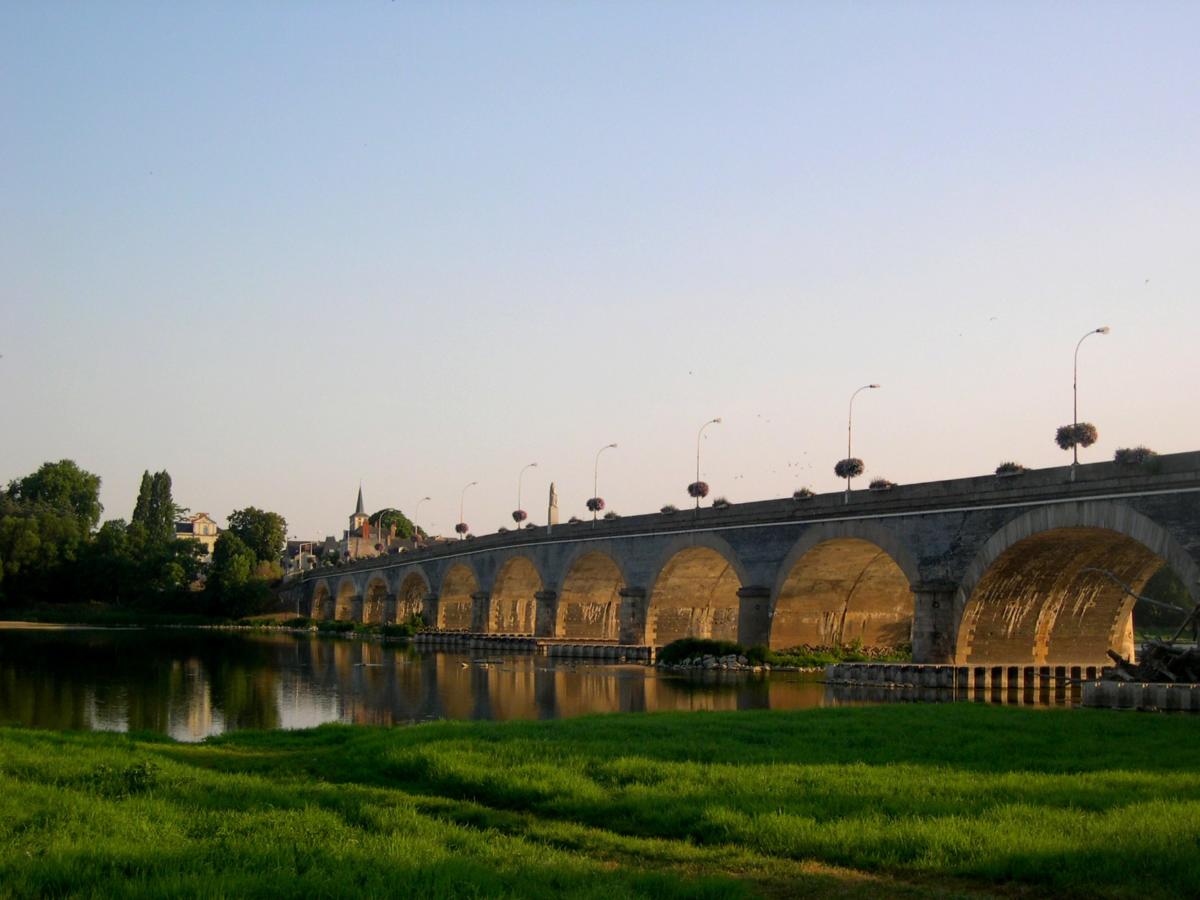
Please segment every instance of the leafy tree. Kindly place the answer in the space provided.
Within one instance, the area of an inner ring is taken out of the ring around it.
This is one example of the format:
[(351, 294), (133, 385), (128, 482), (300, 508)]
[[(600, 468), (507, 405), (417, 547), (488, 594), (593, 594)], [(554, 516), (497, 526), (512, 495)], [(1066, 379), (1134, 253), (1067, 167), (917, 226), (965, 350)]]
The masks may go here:
[(154, 546), (175, 540), (175, 523), (182, 510), (174, 502), (172, 495), (172, 479), (166, 470), (152, 474), (144, 471), (129, 530), (136, 545)]
[(73, 565), (87, 539), (86, 526), (73, 509), (43, 502), (22, 502), (13, 500), (10, 495), (0, 498), (0, 585), (7, 600), (23, 602), (51, 599), (57, 596), (69, 596)]
[(219, 536), (214, 547), (213, 558), (206, 587), (211, 612), (236, 618), (262, 611), (270, 604), (271, 596), (265, 580), (253, 577), (258, 562), (254, 551), (235, 531), (229, 530)]
[(381, 522), (385, 533), (393, 524), (396, 528), (396, 535), (401, 538), (407, 539), (412, 537), (415, 532), (415, 526), (400, 510), (393, 508), (385, 508), (374, 513), (368, 520), (371, 525), (377, 525)]
[(78, 519), (85, 533), (91, 531), (99, 521), (103, 508), (99, 500), (100, 477), (80, 468), (74, 461), (65, 459), (55, 463), (46, 462), (33, 474), (10, 482), (8, 492), (10, 498), (21, 503), (43, 505), (70, 512)]
[(261, 510), (251, 506), (231, 513), (228, 518), (228, 530), (239, 538), (254, 554), (257, 560), (277, 562), (282, 554), (286, 541), (286, 520), (277, 513)]

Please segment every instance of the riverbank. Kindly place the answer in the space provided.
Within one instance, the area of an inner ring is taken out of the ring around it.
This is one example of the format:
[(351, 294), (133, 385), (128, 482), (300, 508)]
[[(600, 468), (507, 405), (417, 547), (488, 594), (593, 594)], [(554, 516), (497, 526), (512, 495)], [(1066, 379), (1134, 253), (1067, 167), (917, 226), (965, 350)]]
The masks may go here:
[(544, 722), (441, 723), (394, 729), (329, 726), (302, 732), (242, 732), (194, 746), (158, 738), (0, 729), (0, 893), (206, 894), (389, 894), (619, 897), (832, 896), (1181, 896), (1200, 882), (1200, 724), (1193, 718), (1086, 711), (1041, 711), (953, 704), (763, 712), (617, 715)]

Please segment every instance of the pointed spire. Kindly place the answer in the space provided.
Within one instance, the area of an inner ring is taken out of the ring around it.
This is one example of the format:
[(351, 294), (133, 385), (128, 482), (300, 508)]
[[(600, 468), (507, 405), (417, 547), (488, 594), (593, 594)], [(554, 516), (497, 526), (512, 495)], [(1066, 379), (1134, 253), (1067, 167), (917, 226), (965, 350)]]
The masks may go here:
[(361, 482), (360, 482), (357, 499), (357, 503), (355, 511), (355, 515), (365, 515), (364, 505)]

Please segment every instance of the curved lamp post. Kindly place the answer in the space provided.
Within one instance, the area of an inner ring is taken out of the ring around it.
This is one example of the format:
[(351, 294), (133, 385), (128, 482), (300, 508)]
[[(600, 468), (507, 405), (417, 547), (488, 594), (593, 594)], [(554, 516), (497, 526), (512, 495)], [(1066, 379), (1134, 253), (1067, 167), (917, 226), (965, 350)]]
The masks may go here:
[[(860, 387), (853, 392), (849, 401), (848, 420), (847, 460), (854, 459), (852, 453), (852, 425), (853, 407), (854, 401), (858, 394), (867, 389), (878, 389), (882, 386), (878, 384), (869, 384)], [(849, 502), (852, 476), (847, 475), (847, 480), (846, 495), (846, 502)]]
[(611, 443), (600, 448), (596, 455), (594, 463), (593, 496), (588, 502), (589, 507), (593, 513), (593, 528), (595, 524), (599, 510), (603, 508), (603, 500), (598, 495), (598, 468), (600, 457), (605, 450), (617, 448), (617, 443)]
[(538, 462), (532, 462), (521, 469), (518, 476), (517, 493), (517, 507), (511, 515), (518, 528), (527, 517), (527, 515), (521, 504), (521, 488), (523, 476), (526, 470), (533, 467), (537, 467)]
[(417, 502), (412, 520), (414, 528), (414, 544), (418, 541), (419, 535), (419, 528), (418, 521), (421, 504), (432, 499), (430, 498), (432, 497), (426, 496), (417, 501)]
[(700, 465), (701, 443), (704, 431), (711, 425), (722, 423), (721, 417), (717, 417), (703, 424), (698, 431), (696, 445), (696, 471), (695, 482), (689, 486), (689, 491), (695, 499), (695, 507), (698, 512), (701, 497), (707, 494), (707, 486), (700, 480)]
[[(1078, 427), (1077, 397), (1078, 393), (1078, 353), (1083, 342), (1089, 337), (1095, 334), (1107, 335), (1111, 330), (1109, 326), (1103, 326), (1085, 333), (1078, 341), (1074, 352), (1073, 371), (1073, 431), (1077, 433)], [(1078, 441), (1072, 445), (1073, 455), (1073, 466), (1078, 466)]]
[(459, 521), (454, 528), (458, 534), (460, 540), (464, 539), (469, 529), (464, 520), (464, 514), (465, 494), (469, 487), (477, 485), (478, 481), (472, 481), (463, 487), (460, 497), (460, 512)]

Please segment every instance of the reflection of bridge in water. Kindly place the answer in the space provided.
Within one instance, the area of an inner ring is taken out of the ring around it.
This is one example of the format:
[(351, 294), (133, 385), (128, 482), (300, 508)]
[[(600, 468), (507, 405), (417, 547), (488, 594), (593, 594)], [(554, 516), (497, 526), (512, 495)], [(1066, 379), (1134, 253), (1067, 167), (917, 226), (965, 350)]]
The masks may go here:
[(1138, 591), (1164, 563), (1179, 575), (1194, 599), (1200, 596), (1200, 452), (1159, 456), (1152, 470), (1106, 463), (1032, 471), (1010, 478), (980, 477), (853, 493), (848, 504), (842, 494), (734, 505), (731, 509), (660, 514), (496, 535), (305, 575), (290, 586), (286, 601), (316, 617), (376, 622), (402, 621), (418, 612), (439, 631), (521, 635), (657, 647), (684, 636), (720, 638), (775, 648), (857, 642), (867, 646), (890, 646), (911, 642), (916, 662), (1037, 666), (1103, 664), (1108, 648), (1132, 655), (1132, 600), (1119, 581)]
[[(307, 690), (312, 696), (312, 714), (322, 721), (337, 719), (362, 724), (393, 724), (438, 719), (548, 719), (596, 713), (689, 710), (795, 709), (835, 703), (821, 683), (797, 678), (759, 678), (723, 673), (723, 677), (667, 676), (641, 665), (618, 666), (577, 663), (523, 654), (481, 656), (448, 652), (421, 653), (390, 643), (332, 638), (296, 641), (296, 665), (285, 674), (281, 691)], [(302, 721), (287, 724), (316, 724)]]

